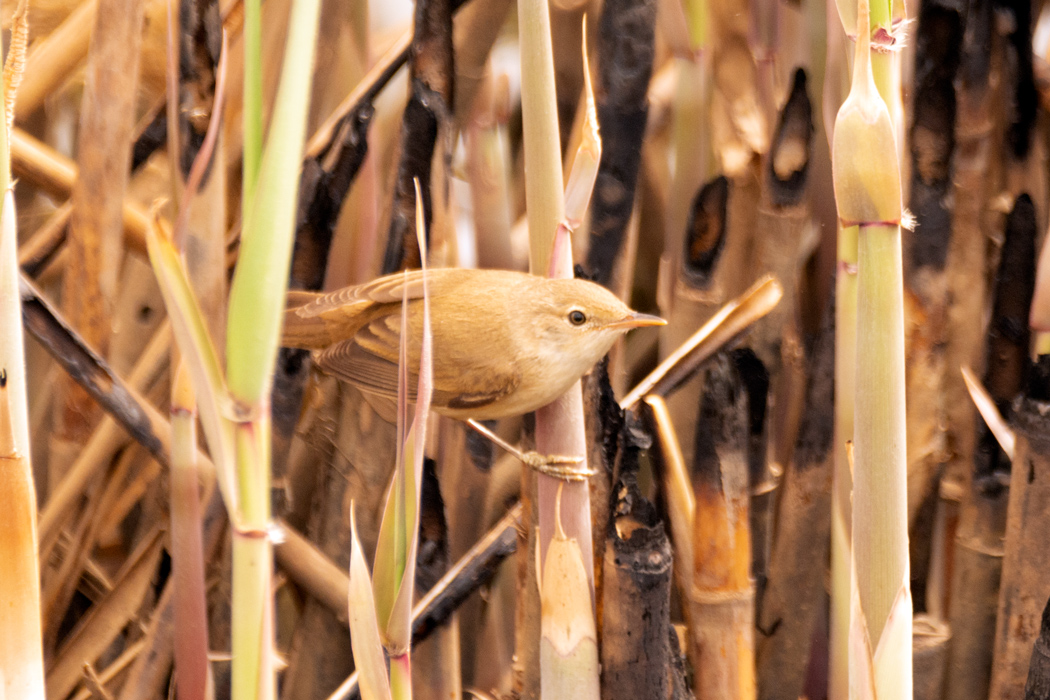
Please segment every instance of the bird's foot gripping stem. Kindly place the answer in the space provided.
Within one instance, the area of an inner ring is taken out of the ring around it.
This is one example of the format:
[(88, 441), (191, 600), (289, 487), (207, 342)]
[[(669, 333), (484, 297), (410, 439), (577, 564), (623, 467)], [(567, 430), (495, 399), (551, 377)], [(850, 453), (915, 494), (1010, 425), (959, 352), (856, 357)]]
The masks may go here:
[(585, 458), (580, 456), (546, 455), (533, 451), (524, 452), (515, 446), (508, 443), (483, 425), (472, 419), (465, 421), (475, 430), (503, 449), (513, 454), (527, 466), (536, 471), (558, 479), (570, 481), (586, 481), (597, 472), (585, 465)]
[(552, 477), (569, 481), (585, 481), (596, 474), (595, 470), (586, 466), (584, 458), (579, 456), (551, 455), (546, 455), (533, 451), (520, 453), (519, 457), (524, 464), (536, 471)]

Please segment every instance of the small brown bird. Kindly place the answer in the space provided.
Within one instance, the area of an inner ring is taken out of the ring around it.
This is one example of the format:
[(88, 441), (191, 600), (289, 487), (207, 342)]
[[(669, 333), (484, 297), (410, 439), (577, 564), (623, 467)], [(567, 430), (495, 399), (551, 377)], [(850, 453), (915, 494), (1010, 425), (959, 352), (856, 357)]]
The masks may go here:
[[(586, 280), (553, 280), (519, 272), (446, 268), (427, 271), (433, 341), (433, 410), (454, 418), (489, 419), (520, 415), (544, 406), (566, 391), (608, 351), (619, 336), (632, 328), (665, 324), (659, 317), (634, 312), (606, 289)], [(418, 368), (423, 314), (421, 271), (392, 274), (364, 284), (325, 294), (291, 292), (289, 301), (296, 307), (285, 311), (284, 346), (314, 350), (315, 363), (325, 372), (353, 384), (366, 393), (386, 399), (396, 399), (402, 299), (407, 287), (409, 334), (409, 369)], [(409, 401), (415, 401), (416, 372), (409, 371)]]

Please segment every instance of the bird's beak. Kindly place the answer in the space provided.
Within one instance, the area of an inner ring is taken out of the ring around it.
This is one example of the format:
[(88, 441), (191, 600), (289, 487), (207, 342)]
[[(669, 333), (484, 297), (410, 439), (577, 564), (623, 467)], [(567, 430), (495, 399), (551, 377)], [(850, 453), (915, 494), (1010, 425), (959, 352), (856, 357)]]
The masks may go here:
[(607, 328), (627, 330), (647, 326), (659, 326), (666, 325), (667, 321), (657, 316), (635, 312), (632, 312), (620, 320), (608, 324)]

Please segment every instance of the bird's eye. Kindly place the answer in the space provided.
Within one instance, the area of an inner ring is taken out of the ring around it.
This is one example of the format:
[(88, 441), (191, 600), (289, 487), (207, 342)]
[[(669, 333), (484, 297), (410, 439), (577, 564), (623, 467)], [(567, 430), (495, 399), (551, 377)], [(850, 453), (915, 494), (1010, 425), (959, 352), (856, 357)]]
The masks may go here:
[(585, 315), (582, 311), (578, 310), (572, 310), (568, 316), (569, 322), (576, 326), (579, 326), (585, 323), (587, 319)]

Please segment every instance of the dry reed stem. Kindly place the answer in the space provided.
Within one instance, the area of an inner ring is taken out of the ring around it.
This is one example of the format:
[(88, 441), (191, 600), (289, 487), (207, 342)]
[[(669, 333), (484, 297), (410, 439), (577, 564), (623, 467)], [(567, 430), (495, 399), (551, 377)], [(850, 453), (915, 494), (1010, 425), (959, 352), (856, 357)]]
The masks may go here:
[[(133, 0), (100, 0), (89, 55), (85, 94), (81, 106), (80, 135), (77, 159), (78, 174), (70, 195), (73, 207), (67, 244), (72, 252), (64, 276), (63, 310), (67, 318), (90, 344), (105, 353), (110, 343), (110, 321), (117, 294), (118, 271), (123, 256), (122, 235), (122, 213), (131, 143), (129, 136), (133, 125), (144, 4)], [(84, 392), (67, 380), (56, 395), (54, 459), (49, 460), (49, 478), (59, 479), (69, 464), (65, 460), (75, 444), (86, 439), (99, 411)]]
[[(75, 183), (79, 178), (79, 167), (72, 161), (16, 127), (12, 132), (11, 141), (12, 170), (15, 175), (57, 197), (70, 197)], [(123, 226), (129, 247), (140, 252), (145, 252), (145, 231), (149, 221), (149, 215), (142, 207), (130, 201), (125, 201), (123, 211)]]
[[(69, 468), (65, 476), (59, 483), (54, 485), (51, 493), (41, 509), (39, 529), (42, 554), (48, 552), (58, 535), (65, 518), (69, 517), (73, 505), (88, 485), (109, 462), (114, 454), (127, 440), (125, 433), (114, 419), (107, 417), (99, 425), (78, 457)], [(137, 391), (145, 391), (156, 379), (164, 369), (172, 342), (170, 327), (166, 325), (156, 333), (129, 376), (127, 384)]]
[(32, 276), (38, 272), (41, 265), (49, 259), (64, 241), (67, 227), (72, 211), (72, 203), (66, 202), (51, 214), (45, 223), (38, 228), (19, 246), (18, 255), (18, 264)]
[(784, 473), (779, 489), (777, 529), (769, 562), (769, 580), (759, 604), (758, 628), (765, 632), (758, 638), (757, 659), (759, 698), (793, 700), (804, 694), (807, 668), (810, 662), (814, 631), (820, 615), (819, 610), (824, 601), (822, 590), (831, 523), (834, 413), (834, 328), (829, 318), (813, 348), (805, 399), (806, 414), (802, 422), (793, 459)]
[(74, 689), (79, 680), (83, 663), (95, 660), (111, 643), (113, 639), (137, 612), (140, 604), (154, 576), (163, 546), (163, 531), (156, 529), (153, 534), (144, 540), (128, 561), (112, 592), (84, 619), (55, 657), (48, 671), (46, 679), (49, 697), (63, 697)]
[(142, 649), (134, 659), (130, 667), (120, 693), (118, 700), (138, 700), (142, 698), (158, 697), (161, 692), (166, 692), (172, 662), (173, 648), (174, 609), (171, 602), (174, 592), (173, 583), (170, 579), (158, 598), (146, 627), (142, 642)]
[(746, 396), (738, 374), (727, 356), (721, 354), (712, 366), (706, 380), (700, 416), (702, 430), (697, 433), (693, 473), (693, 483), (696, 505), (693, 527), (693, 579), (689, 597), (691, 628), (690, 656), (696, 673), (697, 700), (752, 700), (755, 696), (754, 632), (755, 588), (751, 573), (751, 539), (749, 529)]

